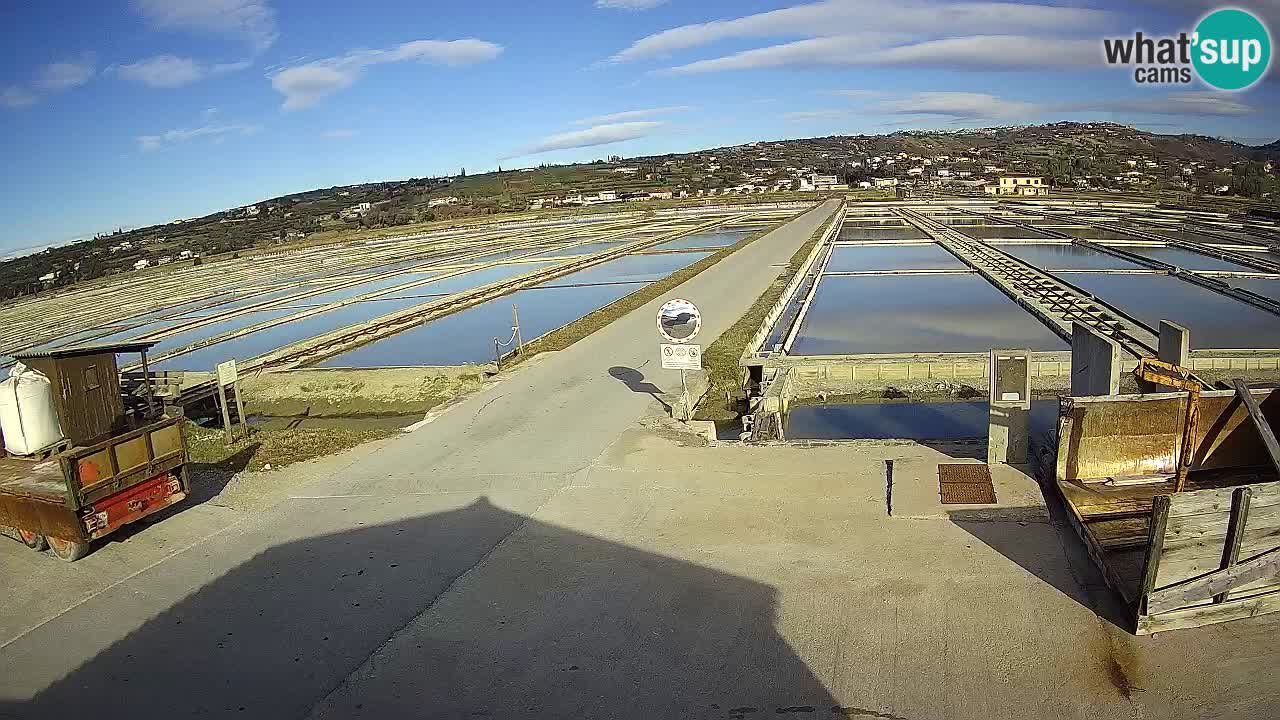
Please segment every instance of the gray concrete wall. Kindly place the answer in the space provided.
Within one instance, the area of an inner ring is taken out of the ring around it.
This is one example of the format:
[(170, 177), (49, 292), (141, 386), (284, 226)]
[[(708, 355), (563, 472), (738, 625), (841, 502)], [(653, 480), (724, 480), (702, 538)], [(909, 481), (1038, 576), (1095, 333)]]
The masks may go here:
[(1120, 356), (1121, 350), (1119, 344), (1094, 330), (1080, 323), (1074, 323), (1072, 336), (1071, 395), (1077, 397), (1097, 395), (1113, 395), (1118, 393), (1121, 370)]

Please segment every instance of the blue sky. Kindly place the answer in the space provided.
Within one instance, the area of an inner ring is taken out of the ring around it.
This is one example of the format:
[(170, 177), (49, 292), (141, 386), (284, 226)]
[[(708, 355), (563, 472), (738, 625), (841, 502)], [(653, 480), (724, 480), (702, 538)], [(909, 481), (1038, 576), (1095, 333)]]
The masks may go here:
[[(599, 0), (441, 3), (416, 0), (101, 0), (94, 2), (47, 1), (0, 9), (0, 149), (6, 162), (0, 249), (10, 250), (64, 241), (105, 230), (164, 222), (318, 187), (537, 164), (688, 150), (757, 140), (1060, 120), (1113, 120), (1163, 132), (1196, 132), (1260, 144), (1280, 138), (1277, 96), (1276, 70), (1248, 92), (1223, 94), (1202, 86), (1136, 86), (1129, 71), (1101, 65), (1101, 38), (1187, 30), (1216, 3), (1193, 0), (1134, 2), (953, 2), (946, 0), (827, 0), (807, 3), (754, 0)], [(1277, 25), (1280, 0), (1234, 3)]]

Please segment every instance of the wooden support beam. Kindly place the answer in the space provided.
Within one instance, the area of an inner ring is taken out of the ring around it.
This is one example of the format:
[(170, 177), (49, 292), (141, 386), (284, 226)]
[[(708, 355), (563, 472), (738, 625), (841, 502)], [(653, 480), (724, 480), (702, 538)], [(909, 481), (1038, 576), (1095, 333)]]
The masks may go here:
[(1237, 395), (1248, 412), (1260, 436), (1274, 466), (1280, 473), (1280, 444), (1273, 430), (1263, 414), (1257, 401), (1253, 396), (1245, 381), (1237, 378), (1232, 381)]
[[(1237, 563), (1247, 521), (1252, 494), (1252, 488), (1244, 487), (1234, 490), (1232, 498), (1232, 507), (1225, 539), (1222, 559), (1220, 569), (1228, 569)], [(1228, 599), (1229, 591), (1216, 594), (1213, 599), (1214, 603), (1221, 603)]]
[(1183, 607), (1200, 600), (1226, 592), (1235, 587), (1280, 574), (1280, 546), (1262, 553), (1229, 568), (1202, 575), (1152, 592), (1147, 599), (1148, 615)]
[(1149, 598), (1154, 589), (1160, 558), (1162, 552), (1170, 505), (1170, 495), (1159, 495), (1154, 498), (1146, 552), (1137, 597), (1139, 605), (1139, 615), (1149, 614)]

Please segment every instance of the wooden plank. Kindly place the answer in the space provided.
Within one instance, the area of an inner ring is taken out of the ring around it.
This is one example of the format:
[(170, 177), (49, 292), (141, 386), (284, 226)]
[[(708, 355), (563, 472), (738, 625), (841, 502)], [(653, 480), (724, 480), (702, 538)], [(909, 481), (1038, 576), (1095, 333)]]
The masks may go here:
[[(1133, 589), (1137, 583), (1130, 583), (1126, 577), (1122, 577), (1107, 560), (1108, 554), (1103, 551), (1089, 531), (1075, 508), (1067, 502), (1067, 515), (1072, 527), (1084, 544), (1089, 556), (1102, 573), (1107, 585), (1120, 594), (1126, 605), (1133, 607), (1135, 596)], [(1065, 483), (1060, 482), (1056, 484), (1060, 487)], [(1136, 614), (1133, 619), (1136, 623)]]
[(1254, 581), (1280, 574), (1280, 548), (1275, 548), (1231, 567), (1194, 578), (1151, 592), (1146, 599), (1147, 614), (1154, 614), (1183, 607), (1208, 597)]
[(1139, 517), (1106, 518), (1087, 522), (1087, 527), (1102, 548), (1109, 551), (1134, 547), (1145, 547), (1149, 540), (1149, 531), (1150, 517)]
[[(1166, 531), (1166, 553), (1172, 548), (1182, 548), (1197, 542), (1208, 543), (1216, 540), (1219, 545), (1227, 538), (1231, 523), (1231, 512), (1220, 512), (1211, 514), (1170, 518)], [(1275, 536), (1280, 528), (1280, 506), (1257, 507), (1250, 503), (1249, 522), (1244, 536), (1246, 540), (1256, 540), (1269, 536)]]
[[(1240, 550), (1244, 535), (1244, 529), (1248, 519), (1251, 494), (1251, 488), (1245, 487), (1236, 490), (1224, 545), (1224, 550), (1221, 565), (1221, 569), (1227, 569), (1235, 565), (1239, 558)], [(1229, 592), (1222, 592), (1213, 597), (1213, 603), (1221, 603), (1228, 599)]]
[[(1223, 535), (1204, 539), (1171, 543), (1166, 535), (1156, 587), (1161, 588), (1209, 573), (1219, 569), (1227, 537)], [(1280, 529), (1273, 529), (1253, 535), (1250, 528), (1246, 526), (1239, 556), (1247, 558), (1280, 547)]]
[(1151, 594), (1154, 589), (1161, 557), (1171, 498), (1167, 495), (1161, 495), (1154, 498), (1149, 533), (1149, 540), (1144, 559), (1142, 573), (1137, 596), (1141, 605), (1140, 614), (1149, 614), (1148, 606)]
[(1220, 604), (1207, 604), (1138, 618), (1137, 634), (1144, 635), (1160, 632), (1198, 627), (1228, 621), (1248, 618), (1280, 611), (1280, 590), (1250, 596), (1232, 599)]
[(1269, 423), (1263, 414), (1257, 401), (1244, 381), (1238, 378), (1232, 381), (1237, 394), (1246, 409), (1276, 470), (1280, 473), (1280, 443)]
[[(1178, 517), (1217, 512), (1228, 513), (1232, 505), (1233, 493), (1239, 485), (1208, 489), (1202, 489), (1175, 494), (1169, 513), (1173, 517)], [(1251, 504), (1255, 507), (1263, 507), (1280, 503), (1280, 482), (1265, 482), (1246, 485), (1252, 489)]]

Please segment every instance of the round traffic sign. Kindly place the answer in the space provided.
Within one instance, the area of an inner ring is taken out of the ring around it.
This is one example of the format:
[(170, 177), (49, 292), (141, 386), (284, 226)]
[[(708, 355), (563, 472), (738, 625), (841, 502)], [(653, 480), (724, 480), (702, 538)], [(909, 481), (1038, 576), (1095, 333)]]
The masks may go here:
[(697, 335), (701, 327), (701, 315), (697, 307), (691, 302), (684, 299), (677, 298), (666, 301), (658, 311), (657, 320), (658, 330), (661, 336), (671, 343), (686, 343), (692, 341)]

